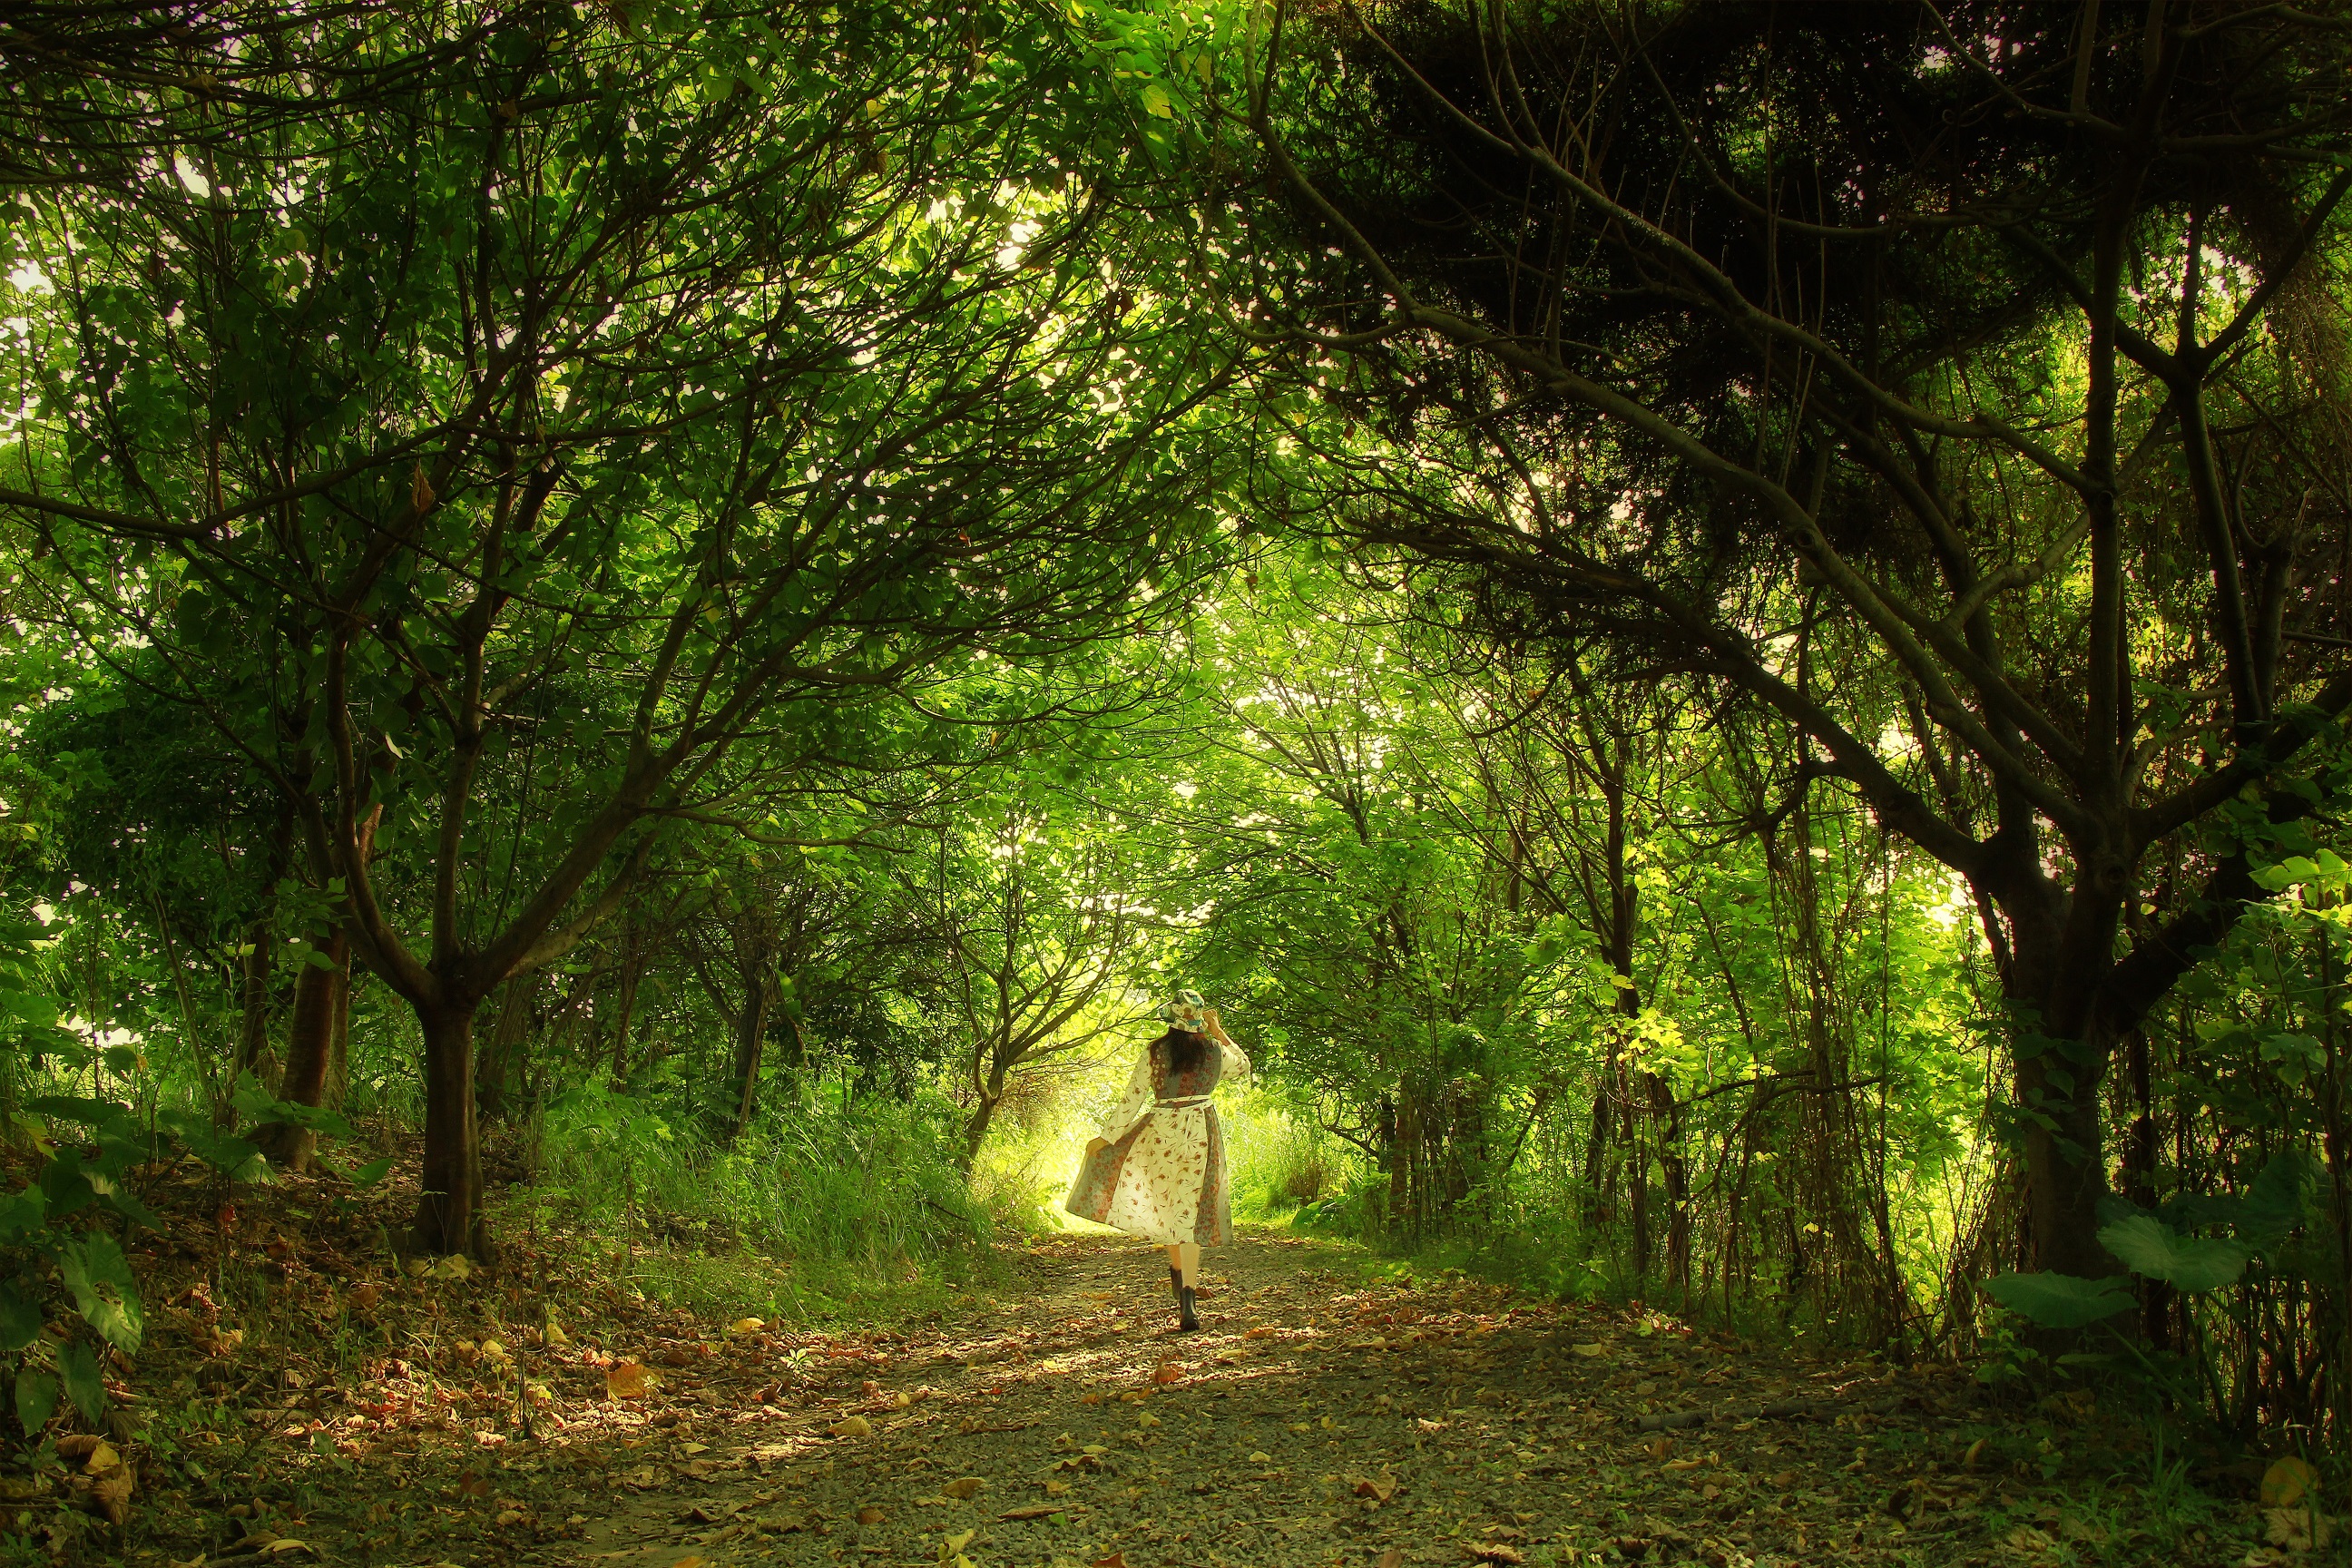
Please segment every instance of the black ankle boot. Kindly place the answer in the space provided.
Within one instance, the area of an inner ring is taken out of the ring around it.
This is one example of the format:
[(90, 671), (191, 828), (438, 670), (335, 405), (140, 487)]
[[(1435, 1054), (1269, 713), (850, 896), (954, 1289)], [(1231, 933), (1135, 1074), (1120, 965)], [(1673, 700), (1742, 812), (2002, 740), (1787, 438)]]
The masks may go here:
[(1179, 1331), (1194, 1331), (1202, 1327), (1195, 1310), (1195, 1292), (1193, 1288), (1179, 1283), (1176, 1290), (1179, 1311)]

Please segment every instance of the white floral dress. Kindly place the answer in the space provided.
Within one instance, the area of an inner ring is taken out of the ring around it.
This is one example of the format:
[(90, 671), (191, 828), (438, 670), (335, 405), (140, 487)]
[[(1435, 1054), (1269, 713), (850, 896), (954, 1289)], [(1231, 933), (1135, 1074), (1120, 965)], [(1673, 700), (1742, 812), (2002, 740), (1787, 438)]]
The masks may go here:
[(1065, 1205), (1067, 1212), (1155, 1243), (1223, 1245), (1231, 1235), (1230, 1174), (1219, 1121), (1211, 1094), (1229, 1065), (1247, 1074), (1249, 1060), (1238, 1047), (1207, 1041), (1199, 1065), (1189, 1073), (1171, 1073), (1166, 1039), (1154, 1041), (1137, 1062), (1119, 1101), (1099, 1130), (1106, 1145), (1087, 1156)]

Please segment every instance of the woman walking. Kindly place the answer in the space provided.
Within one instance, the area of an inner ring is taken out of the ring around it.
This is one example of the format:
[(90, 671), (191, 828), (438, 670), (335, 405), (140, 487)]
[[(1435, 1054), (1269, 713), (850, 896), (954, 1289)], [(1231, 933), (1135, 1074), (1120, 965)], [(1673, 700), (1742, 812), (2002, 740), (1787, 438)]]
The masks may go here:
[(1088, 1148), (1065, 1206), (1069, 1213), (1166, 1246), (1181, 1332), (1199, 1329), (1195, 1300), (1201, 1246), (1224, 1245), (1231, 1232), (1229, 1176), (1223, 1142), (1211, 1093), (1226, 1072), (1249, 1073), (1249, 1058), (1222, 1028), (1216, 1010), (1206, 1006), (1198, 992), (1181, 989), (1160, 1013), (1167, 1032), (1150, 1043), (1136, 1064), (1120, 1100)]

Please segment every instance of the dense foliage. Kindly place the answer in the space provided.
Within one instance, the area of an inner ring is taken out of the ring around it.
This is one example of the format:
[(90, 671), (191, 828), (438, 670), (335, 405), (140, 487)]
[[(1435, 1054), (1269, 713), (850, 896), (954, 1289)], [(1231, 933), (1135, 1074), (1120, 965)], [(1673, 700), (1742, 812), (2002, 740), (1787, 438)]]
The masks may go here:
[(0, 1088), (29, 1184), (0, 1211), (0, 1340), (28, 1432), (140, 1342), (131, 1171), (177, 1144), (231, 1189), (370, 1128), (420, 1193), (406, 1253), (494, 1259), (497, 1226), (563, 1205), (638, 1240), (687, 1215), (805, 1261), (887, 1272), (1010, 1217), (1027, 1224), (1167, 985), (1208, 990), (1262, 1069), (1242, 1131), (1249, 1200), (1392, 1247), (1451, 1248), (1552, 1285), (2057, 1376), (2106, 1357), (2218, 1431), (2281, 1425), (2352, 1444), (2352, 1146), (2346, 1141), (2348, 425), (2344, 32), (2284, 8), (1610, 6), (961, 10), (481, 5), (416, 13), (325, 5), (11, 19), (5, 112), (6, 473), (0, 476)]

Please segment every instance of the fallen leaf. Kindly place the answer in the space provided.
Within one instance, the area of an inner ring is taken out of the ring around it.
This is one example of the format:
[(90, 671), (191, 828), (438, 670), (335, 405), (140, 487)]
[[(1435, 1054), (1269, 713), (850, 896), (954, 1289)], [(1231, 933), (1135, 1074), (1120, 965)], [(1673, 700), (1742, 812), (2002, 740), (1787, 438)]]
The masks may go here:
[(546, 1345), (558, 1347), (567, 1346), (571, 1342), (568, 1335), (559, 1323), (550, 1321), (542, 1331), (542, 1341)]
[(1471, 1560), (1483, 1563), (1505, 1564), (1523, 1564), (1527, 1559), (1514, 1547), (1505, 1543), (1492, 1542), (1465, 1542), (1465, 1552)]
[(1384, 1473), (1378, 1477), (1359, 1478), (1353, 1484), (1354, 1495), (1384, 1503), (1390, 1500), (1399, 1489), (1399, 1480), (1393, 1474)]
[(1043, 1489), (1048, 1497), (1057, 1497), (1066, 1495), (1070, 1489), (1068, 1483), (1054, 1479), (1048, 1479), (1043, 1482)]
[(860, 1438), (871, 1436), (873, 1429), (870, 1422), (865, 1416), (853, 1415), (830, 1426), (827, 1429), (830, 1435), (838, 1437), (854, 1437)]
[(1027, 1504), (1005, 1510), (997, 1516), (1000, 1521), (1028, 1521), (1050, 1517), (1068, 1511), (1069, 1505), (1056, 1504)]
[(878, 1507), (870, 1504), (858, 1509), (856, 1521), (862, 1525), (870, 1525), (883, 1522), (886, 1517), (884, 1510)]
[(129, 1515), (129, 1503), (133, 1489), (133, 1473), (118, 1462), (109, 1472), (99, 1478), (92, 1488), (91, 1495), (110, 1521), (119, 1528), (126, 1525)]
[(605, 1370), (606, 1395), (613, 1400), (635, 1399), (646, 1396), (657, 1384), (658, 1379), (638, 1362), (633, 1360), (617, 1363)]
[(2335, 1521), (2315, 1509), (2305, 1508), (2272, 1508), (2264, 1510), (2266, 1542), (2295, 1553), (2326, 1549), (2333, 1540)]
[(1106, 1557), (1095, 1560), (1090, 1563), (1089, 1568), (1127, 1568), (1122, 1552), (1114, 1552)]
[(1401, 1548), (1391, 1546), (1385, 1550), (1377, 1562), (1376, 1568), (1401, 1568), (1404, 1561), (1404, 1553)]
[(1178, 1363), (1170, 1362), (1161, 1363), (1154, 1370), (1153, 1380), (1155, 1384), (1164, 1385), (1181, 1382), (1185, 1374), (1183, 1368)]
[(757, 1333), (764, 1330), (767, 1325), (763, 1320), (754, 1317), (747, 1317), (738, 1320), (730, 1325), (730, 1332), (740, 1335), (745, 1335)]
[(92, 1447), (83, 1468), (87, 1474), (97, 1475), (120, 1467), (122, 1463), (120, 1454), (112, 1446), (101, 1439)]
[(2261, 1480), (2261, 1502), (2265, 1508), (2292, 1509), (2317, 1486), (2316, 1473), (2308, 1461), (2291, 1456), (2278, 1459), (2269, 1466)]
[(1610, 1352), (1610, 1348), (1606, 1343), (1595, 1342), (1570, 1345), (1571, 1352), (1580, 1357), (1596, 1359), (1607, 1356)]
[(1972, 1442), (1963, 1456), (1962, 1464), (1964, 1468), (1973, 1470), (1976, 1467), (1980, 1456), (1986, 1446), (1988, 1439), (1980, 1437)]
[(944, 1483), (940, 1489), (942, 1495), (960, 1500), (969, 1500), (986, 1484), (983, 1479), (975, 1477), (966, 1477)]

